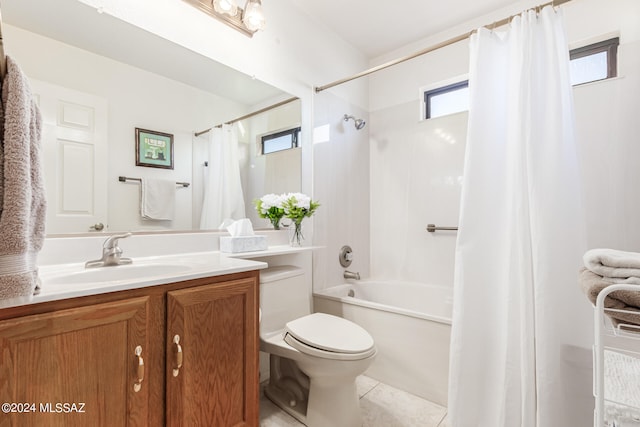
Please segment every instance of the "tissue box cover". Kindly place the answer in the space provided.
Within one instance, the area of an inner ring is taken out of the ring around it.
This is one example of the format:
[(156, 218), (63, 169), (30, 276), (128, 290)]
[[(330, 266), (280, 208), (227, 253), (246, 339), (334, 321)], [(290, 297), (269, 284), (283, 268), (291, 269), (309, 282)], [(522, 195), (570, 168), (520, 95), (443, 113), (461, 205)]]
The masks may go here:
[(265, 250), (267, 249), (267, 240), (266, 236), (258, 235), (254, 235), (252, 236), (239, 236), (235, 237), (229, 236), (221, 236), (219, 240), (220, 252), (234, 253), (247, 252)]

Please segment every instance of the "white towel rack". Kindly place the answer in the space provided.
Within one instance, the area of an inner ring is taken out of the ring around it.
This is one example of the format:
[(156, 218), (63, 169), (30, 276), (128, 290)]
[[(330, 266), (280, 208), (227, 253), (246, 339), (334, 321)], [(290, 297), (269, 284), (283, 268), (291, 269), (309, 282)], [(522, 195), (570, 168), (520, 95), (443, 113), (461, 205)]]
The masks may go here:
[(632, 323), (614, 323), (608, 314), (618, 314), (622, 313), (637, 315), (640, 323), (640, 311), (620, 310), (608, 309), (604, 307), (605, 298), (611, 293), (617, 291), (627, 291), (640, 293), (640, 285), (630, 285), (616, 284), (605, 287), (598, 295), (595, 307), (594, 379), (593, 383), (595, 400), (594, 427), (610, 427), (624, 425), (640, 425), (640, 326)]

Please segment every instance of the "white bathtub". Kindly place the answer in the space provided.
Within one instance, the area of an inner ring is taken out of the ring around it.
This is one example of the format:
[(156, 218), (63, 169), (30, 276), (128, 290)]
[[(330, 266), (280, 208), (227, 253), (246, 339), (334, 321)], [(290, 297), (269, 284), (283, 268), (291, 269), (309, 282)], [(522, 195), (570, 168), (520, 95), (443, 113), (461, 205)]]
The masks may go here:
[(375, 379), (444, 406), (447, 404), (449, 349), (451, 322), (452, 291), (449, 287), (407, 282), (386, 282), (373, 280), (340, 285), (314, 293), (314, 311), (337, 315), (350, 320), (364, 327), (374, 338), (378, 351), (376, 358), (366, 374)]

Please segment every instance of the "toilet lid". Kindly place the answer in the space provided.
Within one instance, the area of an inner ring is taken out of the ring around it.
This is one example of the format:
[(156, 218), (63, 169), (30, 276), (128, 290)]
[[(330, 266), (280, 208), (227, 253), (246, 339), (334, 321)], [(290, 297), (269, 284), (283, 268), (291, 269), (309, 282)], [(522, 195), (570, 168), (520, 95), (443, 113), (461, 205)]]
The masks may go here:
[(314, 348), (321, 350), (335, 353), (358, 354), (371, 352), (374, 348), (374, 343), (373, 339), (367, 331), (358, 325), (348, 320), (335, 316), (323, 313), (313, 313), (287, 323), (285, 327), (285, 334), (288, 333), (300, 342)]

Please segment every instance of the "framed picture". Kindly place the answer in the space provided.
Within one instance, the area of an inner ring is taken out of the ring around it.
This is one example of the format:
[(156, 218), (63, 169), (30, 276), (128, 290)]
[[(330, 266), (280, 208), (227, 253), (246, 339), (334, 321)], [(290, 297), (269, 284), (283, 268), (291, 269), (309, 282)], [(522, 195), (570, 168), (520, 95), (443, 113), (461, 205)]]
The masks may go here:
[(136, 166), (141, 166), (170, 169), (174, 169), (174, 152), (173, 135), (166, 133), (143, 129), (139, 128), (135, 128)]

